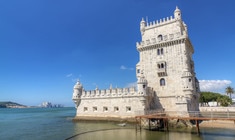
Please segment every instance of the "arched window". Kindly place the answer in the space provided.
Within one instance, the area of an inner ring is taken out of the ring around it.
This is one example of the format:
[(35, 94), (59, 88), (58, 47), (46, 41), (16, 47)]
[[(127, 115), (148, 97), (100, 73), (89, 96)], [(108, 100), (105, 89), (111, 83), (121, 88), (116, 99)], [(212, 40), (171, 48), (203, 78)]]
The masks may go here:
[(163, 55), (164, 53), (164, 52), (163, 48), (159, 49), (161, 48), (157, 49), (157, 55)]
[(161, 54), (160, 49), (157, 49), (157, 54), (160, 55)]
[(163, 40), (163, 36), (162, 35), (158, 35), (158, 41), (162, 41)]
[(164, 68), (164, 64), (162, 62), (161, 64), (161, 68)]
[(161, 53), (163, 56), (163, 48), (161, 48)]
[(161, 67), (161, 65), (159, 63), (158, 66), (159, 70)]
[(160, 86), (165, 86), (165, 80), (166, 79), (162, 78), (160, 80)]
[(189, 82), (193, 81), (191, 80), (193, 79), (189, 78)]

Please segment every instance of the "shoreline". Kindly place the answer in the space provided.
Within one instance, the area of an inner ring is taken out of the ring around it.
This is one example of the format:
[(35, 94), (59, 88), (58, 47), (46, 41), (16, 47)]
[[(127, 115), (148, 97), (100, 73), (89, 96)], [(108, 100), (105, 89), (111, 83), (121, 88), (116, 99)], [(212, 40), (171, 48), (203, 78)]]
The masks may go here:
[[(223, 128), (235, 130), (235, 121), (223, 120), (209, 120), (207, 121), (203, 121), (200, 123), (199, 124), (199, 128)], [(112, 117), (106, 118), (108, 117), (92, 117), (88, 116), (84, 117), (80, 116), (77, 116), (73, 118), (73, 121), (103, 121), (120, 122), (136, 123), (137, 122), (133, 119), (135, 118), (126, 118)], [(196, 127), (196, 125), (193, 125), (193, 127)]]
[(204, 121), (201, 123), (199, 125), (200, 128), (222, 128), (231, 129), (235, 130), (235, 122), (233, 121), (229, 121), (215, 120), (211, 120), (207, 121)]

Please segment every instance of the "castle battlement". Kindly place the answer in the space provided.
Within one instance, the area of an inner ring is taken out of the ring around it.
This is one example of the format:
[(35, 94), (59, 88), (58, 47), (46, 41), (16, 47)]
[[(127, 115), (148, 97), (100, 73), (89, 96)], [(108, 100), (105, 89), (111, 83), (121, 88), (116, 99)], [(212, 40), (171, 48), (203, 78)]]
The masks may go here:
[(79, 96), (76, 97), (82, 99), (89, 98), (108, 98), (121, 97), (138, 96), (143, 96), (143, 94), (138, 94), (138, 93), (136, 89), (137, 88), (132, 87), (130, 88), (121, 88), (107, 89), (97, 90), (99, 89), (93, 90), (89, 90), (87, 91), (83, 90), (82, 93), (81, 97), (77, 97)]
[[(141, 42), (137, 42), (136, 45), (138, 50), (143, 47), (155, 45), (160, 45), (156, 47), (168, 46), (172, 44), (173, 43), (178, 43), (174, 41), (178, 40), (188, 38), (187, 27), (187, 25), (182, 21), (181, 16), (181, 11), (180, 11), (177, 6), (174, 12), (174, 17), (172, 16), (168, 17), (158, 20), (150, 22), (146, 21), (142, 18), (141, 22), (140, 23), (140, 30), (142, 37), (142, 38)], [(168, 43), (170, 44), (165, 44)]]
[(145, 29), (149, 29), (154, 28), (160, 26), (161, 26), (174, 22), (178, 20), (178, 19), (175, 18), (171, 16), (169, 17), (168, 17), (158, 20), (150, 22), (147, 22), (145, 25)]

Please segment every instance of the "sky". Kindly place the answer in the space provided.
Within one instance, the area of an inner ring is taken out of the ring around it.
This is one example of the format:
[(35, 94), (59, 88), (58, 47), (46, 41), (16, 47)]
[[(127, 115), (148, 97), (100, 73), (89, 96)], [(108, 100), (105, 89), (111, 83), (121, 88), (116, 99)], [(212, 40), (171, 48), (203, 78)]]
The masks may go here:
[(62, 104), (66, 106), (73, 106), (72, 95), (74, 83), (79, 79), (86, 90), (92, 90), (96, 88), (103, 89), (109, 88), (110, 84), (114, 87), (126, 87), (136, 82), (135, 67), (139, 59), (139, 55), (136, 49), (136, 42), (141, 42), (141, 35), (139, 29), (140, 20), (147, 17), (149, 21), (157, 20), (172, 16), (177, 5), (182, 13), (182, 19), (187, 24), (190, 39), (194, 47), (195, 52), (193, 56), (196, 75), (200, 82), (200, 87), (202, 91), (208, 91), (224, 93), (227, 86), (235, 87), (235, 67), (234, 63), (235, 57), (234, 53), (235, 51), (235, 19), (234, 0), (167, 0), (117, 0), (115, 1), (107, 0), (21, 0), (0, 0), (0, 101), (12, 101), (27, 105), (38, 105), (45, 101), (51, 102), (55, 104)]

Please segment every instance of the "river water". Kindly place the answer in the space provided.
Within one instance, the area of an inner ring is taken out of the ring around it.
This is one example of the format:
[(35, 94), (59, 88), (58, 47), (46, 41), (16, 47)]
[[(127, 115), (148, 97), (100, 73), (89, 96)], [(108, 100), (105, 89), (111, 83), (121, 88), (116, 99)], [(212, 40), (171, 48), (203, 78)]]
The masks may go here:
[(235, 140), (235, 130), (212, 128), (201, 128), (201, 134), (200, 136), (196, 134), (194, 129), (184, 129), (178, 130), (176, 129), (169, 132), (165, 132), (142, 130), (136, 130), (134, 125), (128, 124), (124, 127), (119, 126), (117, 122), (92, 122), (88, 121), (78, 122), (73, 122), (72, 119), (75, 115), (75, 109), (71, 107), (72, 108), (37, 108), (15, 109), (0, 109), (0, 140), (66, 140), (108, 140), (179, 140), (231, 140)]

